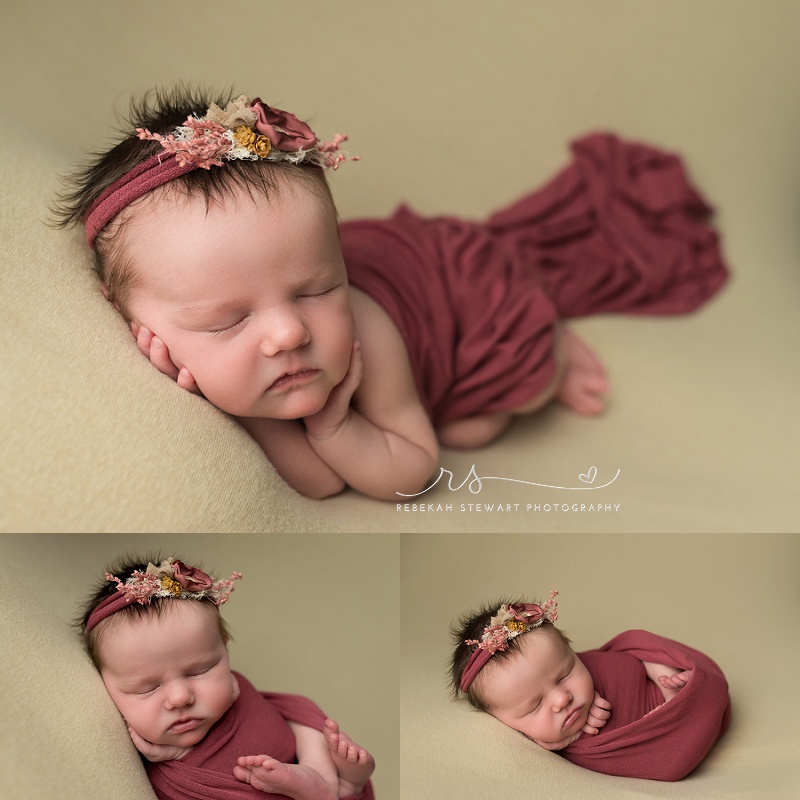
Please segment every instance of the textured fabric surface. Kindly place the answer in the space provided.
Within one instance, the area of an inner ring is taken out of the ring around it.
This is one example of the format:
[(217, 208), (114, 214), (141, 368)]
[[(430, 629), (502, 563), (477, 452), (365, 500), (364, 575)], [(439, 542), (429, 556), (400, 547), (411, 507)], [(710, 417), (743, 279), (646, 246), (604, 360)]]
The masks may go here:
[(552, 383), (556, 370), (557, 320), (603, 313), (678, 314), (696, 309), (726, 283), (728, 271), (721, 257), (717, 234), (707, 223), (712, 210), (688, 181), (679, 157), (639, 143), (626, 142), (611, 134), (585, 136), (572, 144), (574, 162), (543, 187), (491, 216), (487, 223), (474, 223), (453, 217), (425, 219), (403, 207), (388, 220), (347, 221), (340, 230), (349, 280), (376, 300), (395, 322), (407, 347), (419, 394), (435, 427), (466, 417), (511, 410), (528, 402)]
[[(323, 729), (326, 714), (309, 698), (281, 693), (259, 693), (245, 677), (234, 672), (240, 687), (240, 695), (233, 707), (214, 726), (199, 745), (179, 761), (169, 761), (147, 764), (147, 773), (156, 795), (161, 800), (256, 800), (260, 797), (266, 800), (280, 800), (286, 796), (280, 793), (266, 793), (236, 779), (232, 772), (239, 756), (266, 754), (284, 763), (296, 763), (295, 739), (289, 721), (319, 730)], [(346, 800), (372, 800), (373, 794), (369, 783), (364, 792)]]
[[(675, 782), (686, 777), (698, 766), (730, 724), (731, 713), (727, 682), (721, 669), (711, 658), (695, 649), (644, 630), (631, 630), (620, 634), (597, 650), (581, 652), (579, 656), (592, 676), (596, 691), (612, 704), (612, 717), (597, 736), (583, 736), (563, 751), (564, 757), (571, 762), (603, 774)], [(666, 704), (656, 683), (649, 680), (642, 665), (645, 661), (691, 670), (692, 674), (686, 686)]]

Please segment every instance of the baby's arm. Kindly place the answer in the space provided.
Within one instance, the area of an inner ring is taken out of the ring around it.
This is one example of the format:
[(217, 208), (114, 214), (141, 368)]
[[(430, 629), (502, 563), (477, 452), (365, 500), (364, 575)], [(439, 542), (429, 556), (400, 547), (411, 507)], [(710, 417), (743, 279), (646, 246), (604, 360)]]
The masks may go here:
[[(375, 380), (379, 375), (376, 368), (366, 385), (361, 386), (363, 367), (360, 343), (355, 341), (348, 377), (332, 391), (325, 408), (304, 420), (308, 440), (315, 453), (349, 485), (363, 493), (381, 499), (398, 500), (397, 492), (413, 493), (423, 489), (435, 468), (439, 449), (432, 427), (416, 395), (410, 370), (406, 382), (398, 379), (404, 372), (387, 353), (382, 358), (395, 369), (393, 395), (389, 404), (374, 396)], [(355, 403), (351, 405), (352, 394), (359, 386), (361, 390)], [(382, 396), (387, 388), (385, 384), (380, 390)]]
[(398, 500), (398, 492), (412, 494), (425, 489), (435, 469), (439, 454), (435, 432), (418, 396), (407, 350), (398, 330), (375, 302), (362, 293), (353, 290), (351, 298), (361, 346), (354, 350), (348, 377), (332, 392), (328, 402), (321, 412), (305, 419), (307, 435), (313, 449), (347, 484), (364, 493), (381, 499)]
[[(416, 395), (405, 352), (401, 352), (393, 359), (389, 352), (383, 360), (383, 368), (395, 368), (399, 361), (406, 360), (405, 370), (397, 368), (389, 383), (400, 386), (401, 392), (393, 392), (391, 408), (387, 409), (387, 425), (376, 424), (351, 406), (352, 396), (361, 383), (363, 366), (359, 343), (355, 341), (350, 368), (344, 380), (332, 392), (324, 408), (316, 414), (303, 420), (277, 420), (258, 418), (238, 418), (239, 422), (259, 445), (282, 478), (300, 494), (317, 500), (337, 494), (348, 485), (368, 495), (396, 501), (398, 492), (413, 493), (422, 489), (435, 468), (438, 457), (438, 444), (429, 420)], [(140, 350), (159, 371), (176, 381), (180, 387), (197, 394), (201, 394), (190, 372), (175, 366), (164, 343), (147, 329), (133, 322), (130, 326)], [(392, 388), (384, 384), (383, 395), (391, 394)], [(373, 378), (371, 386), (378, 385)]]
[(678, 693), (688, 682), (692, 674), (692, 670), (687, 670), (683, 671), (676, 667), (646, 661), (643, 662), (648, 678), (658, 686), (664, 696), (665, 702), (674, 698)]
[(239, 422), (258, 444), (284, 481), (305, 497), (320, 499), (334, 495), (342, 491), (346, 485), (345, 481), (329, 466), (320, 457), (311, 447), (302, 420), (277, 420), (261, 418), (238, 418)]

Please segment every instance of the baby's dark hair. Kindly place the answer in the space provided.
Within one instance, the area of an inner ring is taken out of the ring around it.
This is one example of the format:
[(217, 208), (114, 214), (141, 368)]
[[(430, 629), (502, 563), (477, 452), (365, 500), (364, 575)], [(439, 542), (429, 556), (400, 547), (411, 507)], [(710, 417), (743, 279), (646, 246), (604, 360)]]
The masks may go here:
[[(160, 617), (178, 603), (198, 603), (215, 620), (222, 640), (226, 645), (232, 638), (230, 631), (217, 606), (210, 598), (176, 600), (171, 598), (153, 597), (149, 603), (143, 604), (136, 602), (124, 607), (86, 633), (87, 624), (90, 616), (96, 607), (108, 597), (116, 594), (117, 582), (103, 578), (91, 591), (82, 605), (77, 618), (73, 624), (80, 634), (86, 650), (98, 672), (102, 666), (99, 650), (99, 644), (106, 624), (123, 619), (135, 619), (153, 616)], [(112, 564), (104, 571), (120, 579), (123, 583), (137, 571), (145, 571), (149, 563), (158, 565), (165, 559), (159, 552), (140, 555), (125, 555)], [(175, 558), (186, 563), (182, 558)]]
[[(235, 95), (232, 91), (216, 94), (180, 84), (171, 89), (154, 89), (133, 100), (120, 132), (124, 138), (105, 152), (94, 153), (91, 161), (62, 178), (64, 186), (51, 208), (55, 224), (61, 227), (83, 223), (88, 210), (105, 189), (162, 149), (158, 141), (138, 139), (135, 128), (143, 128), (165, 136), (171, 133), (191, 115), (204, 116), (212, 102), (224, 108)], [(323, 168), (311, 163), (259, 160), (227, 160), (223, 167), (193, 170), (169, 182), (168, 187), (187, 196), (203, 196), (207, 205), (228, 196), (237, 188), (268, 198), (278, 193), (283, 184), (299, 183), (330, 205), (335, 214), (335, 208)], [(126, 264), (122, 246), (125, 214), (121, 214), (98, 233), (94, 244), (95, 270), (108, 298), (127, 319), (126, 304), (128, 293), (135, 284), (136, 277), (130, 264)]]
[[(489, 713), (490, 709), (480, 690), (481, 682), (476, 679), (469, 686), (466, 692), (462, 692), (460, 688), (461, 677), (471, 656), (475, 649), (475, 645), (467, 645), (465, 640), (480, 640), (485, 627), (489, 626), (491, 618), (496, 615), (501, 605), (523, 604), (533, 602), (525, 598), (501, 599), (485, 604), (476, 610), (466, 612), (450, 625), (453, 647), (448, 678), (452, 696), (456, 699), (464, 695), (468, 701), (475, 709)], [(496, 650), (489, 663), (497, 663), (513, 657), (516, 653), (524, 636), (540, 631), (557, 636), (570, 648), (572, 642), (562, 631), (549, 621), (544, 621), (541, 626), (530, 632), (509, 639), (506, 650)]]

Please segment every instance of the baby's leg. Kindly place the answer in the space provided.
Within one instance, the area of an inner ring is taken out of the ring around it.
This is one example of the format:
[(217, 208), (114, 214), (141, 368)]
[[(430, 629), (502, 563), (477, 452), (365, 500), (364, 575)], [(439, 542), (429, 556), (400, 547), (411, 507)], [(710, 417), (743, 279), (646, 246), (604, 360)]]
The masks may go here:
[(674, 698), (678, 693), (688, 682), (692, 674), (692, 670), (681, 670), (677, 667), (651, 662), (643, 662), (648, 678), (658, 685), (666, 702)]
[(608, 392), (609, 387), (604, 368), (599, 359), (579, 337), (565, 328), (562, 332), (563, 337), (561, 350), (563, 359), (563, 376), (556, 394), (559, 401), (578, 413), (585, 415), (594, 415), (600, 413), (604, 407), (602, 396)]
[(436, 432), (438, 440), (443, 446), (456, 449), (470, 449), (487, 445), (495, 439), (506, 429), (512, 418), (511, 413), (499, 413), (463, 418), (439, 427)]
[(375, 768), (374, 758), (363, 748), (353, 742), (346, 734), (339, 730), (338, 724), (330, 719), (326, 719), (324, 734), (330, 748), (331, 756), (339, 774), (339, 798), (360, 793)]
[(265, 755), (257, 756), (243, 756), (238, 758), (238, 766), (233, 768), (233, 774), (239, 780), (261, 791), (281, 794), (296, 800), (336, 800), (336, 793), (314, 769), (294, 764), (285, 764)]
[(666, 674), (658, 676), (658, 683), (666, 702), (675, 697), (682, 688), (687, 684), (692, 673), (691, 669), (684, 671), (677, 671), (673, 674)]
[(537, 411), (555, 399), (580, 414), (593, 415), (600, 413), (604, 408), (602, 396), (608, 392), (609, 386), (602, 363), (583, 341), (575, 333), (561, 327), (560, 340), (555, 355), (557, 362), (557, 373), (549, 385), (531, 400), (509, 412), (501, 412), (456, 420), (437, 429), (437, 437), (443, 446), (459, 449), (469, 449), (486, 445), (492, 442), (508, 427), (513, 415), (525, 415)]
[(514, 413), (520, 415), (532, 413), (542, 408), (552, 400), (556, 399), (578, 413), (585, 415), (595, 415), (603, 410), (602, 396), (608, 392), (609, 386), (602, 363), (586, 344), (574, 333), (561, 325), (559, 332), (559, 339), (554, 354), (557, 364), (557, 371), (555, 377), (545, 389), (522, 406), (514, 409)]

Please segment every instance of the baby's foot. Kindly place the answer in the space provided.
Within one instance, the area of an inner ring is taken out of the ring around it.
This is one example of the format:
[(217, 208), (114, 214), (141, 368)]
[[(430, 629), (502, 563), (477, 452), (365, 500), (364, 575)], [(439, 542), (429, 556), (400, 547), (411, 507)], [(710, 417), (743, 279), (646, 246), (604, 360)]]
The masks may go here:
[(558, 400), (581, 415), (594, 415), (600, 413), (604, 407), (602, 396), (608, 392), (609, 387), (603, 366), (597, 357), (582, 340), (569, 330), (563, 329), (563, 348), (564, 370), (562, 382), (557, 394)]
[(308, 767), (294, 764), (285, 764), (265, 755), (238, 757), (238, 766), (233, 768), (233, 774), (239, 780), (249, 784), (254, 788), (264, 792), (271, 792), (284, 795), (295, 800), (336, 800), (336, 794), (331, 786), (314, 770)]
[(687, 684), (692, 673), (692, 670), (679, 671), (670, 675), (662, 675), (658, 676), (658, 681), (666, 701), (670, 700), (675, 697), (682, 688)]
[(337, 723), (331, 719), (326, 719), (324, 734), (339, 776), (339, 798), (360, 793), (367, 782), (375, 767), (374, 758), (363, 748), (353, 742), (344, 732), (340, 731)]

